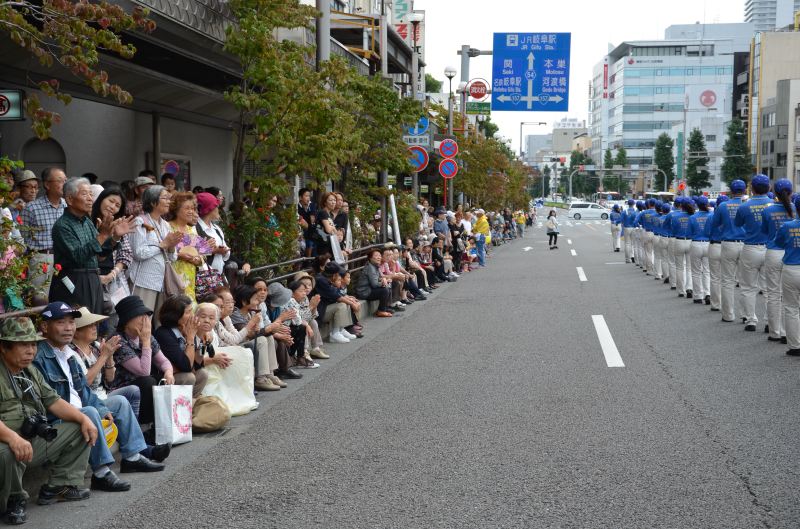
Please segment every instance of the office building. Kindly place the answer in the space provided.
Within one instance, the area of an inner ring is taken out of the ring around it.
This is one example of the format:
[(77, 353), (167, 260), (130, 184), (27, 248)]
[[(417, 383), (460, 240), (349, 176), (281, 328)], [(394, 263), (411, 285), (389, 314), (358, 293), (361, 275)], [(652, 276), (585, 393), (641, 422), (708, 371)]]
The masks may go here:
[[(607, 148), (615, 154), (618, 147), (625, 146), (630, 166), (647, 166), (653, 163), (653, 151), (659, 134), (668, 133), (677, 141), (678, 132), (689, 134), (693, 128), (700, 127), (706, 137), (709, 151), (720, 150), (724, 142), (725, 124), (733, 115), (734, 58), (736, 52), (749, 52), (753, 31), (753, 24), (698, 24), (669, 26), (663, 40), (624, 42), (612, 49), (594, 68), (591, 94), (589, 135), (592, 139), (592, 159), (599, 164)], [(716, 170), (714, 188), (719, 189), (719, 174)], [(721, 166), (721, 160), (712, 160), (712, 167)]]
[(785, 79), (777, 82), (776, 89), (776, 96), (769, 99), (767, 104), (762, 106), (759, 120), (761, 125), (760, 156), (761, 172), (768, 175), (773, 179), (786, 178), (792, 179), (796, 183), (800, 181), (800, 79)]
[(800, 0), (745, 0), (745, 21), (754, 25), (755, 30), (760, 31), (770, 31), (788, 26), (793, 23), (795, 12), (800, 11)]

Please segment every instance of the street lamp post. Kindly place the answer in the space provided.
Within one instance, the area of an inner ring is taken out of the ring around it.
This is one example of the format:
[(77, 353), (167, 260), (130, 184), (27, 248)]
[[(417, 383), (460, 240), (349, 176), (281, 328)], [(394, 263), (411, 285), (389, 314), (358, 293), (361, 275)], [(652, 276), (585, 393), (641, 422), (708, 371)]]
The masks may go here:
[(520, 122), (520, 159), (523, 159), (523, 138), (522, 134), (524, 125), (535, 125), (540, 126), (548, 124), (545, 122)]
[(423, 14), (418, 12), (411, 12), (407, 18), (412, 25), (413, 50), (412, 57), (412, 73), (411, 77), (412, 91), (411, 89), (412, 99), (416, 100), (418, 91), (419, 79), (419, 58), (418, 35), (418, 29), (419, 25), (424, 18)]
[[(448, 135), (453, 135), (453, 104), (452, 81), (456, 74), (456, 71), (455, 67), (449, 66), (445, 70), (445, 75), (448, 79), (449, 84), (448, 101), (448, 126), (447, 131)], [(447, 205), (452, 211), (453, 187), (452, 178), (448, 181), (443, 179), (443, 186), (446, 186), (445, 191), (449, 191), (448, 196), (449, 201)]]

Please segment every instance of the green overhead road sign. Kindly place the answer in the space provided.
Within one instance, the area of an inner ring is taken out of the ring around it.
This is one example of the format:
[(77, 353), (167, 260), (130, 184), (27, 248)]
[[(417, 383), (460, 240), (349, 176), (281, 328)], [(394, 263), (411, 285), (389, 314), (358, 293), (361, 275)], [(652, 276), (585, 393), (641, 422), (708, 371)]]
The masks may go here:
[(469, 115), (483, 115), (487, 116), (491, 114), (491, 102), (467, 102), (466, 107), (466, 113)]

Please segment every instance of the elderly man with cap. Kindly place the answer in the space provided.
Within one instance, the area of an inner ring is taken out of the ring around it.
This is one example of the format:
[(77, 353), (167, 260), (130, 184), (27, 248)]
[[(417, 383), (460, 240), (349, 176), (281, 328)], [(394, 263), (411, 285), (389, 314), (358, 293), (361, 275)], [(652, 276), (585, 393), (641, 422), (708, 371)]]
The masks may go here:
[(34, 172), (30, 170), (24, 170), (15, 175), (14, 180), (14, 187), (21, 202), (22, 207), (35, 200), (39, 190), (39, 184), (38, 179)]
[(103, 313), (103, 294), (98, 265), (98, 255), (107, 255), (112, 252), (123, 236), (133, 231), (133, 217), (122, 217), (115, 219), (107, 212), (102, 219), (96, 219), (97, 225), (90, 217), (93, 205), (89, 181), (83, 177), (69, 179), (64, 186), (64, 193), (67, 204), (67, 211), (54, 224), (52, 230), (54, 263), (61, 268), (57, 277), (50, 286), (49, 299), (66, 301), (78, 306), (86, 306), (92, 313)]
[(745, 236), (745, 232), (743, 228), (735, 225), (734, 222), (738, 209), (742, 204), (742, 197), (746, 188), (745, 181), (736, 179), (729, 185), (733, 198), (716, 207), (711, 220), (712, 227), (720, 229), (722, 242), (721, 247), (721, 299), (722, 321), (732, 323), (735, 319), (735, 298), (736, 276), (740, 257), (743, 247), (743, 240)]
[(134, 199), (127, 202), (125, 214), (131, 216), (139, 216), (142, 212), (142, 196), (145, 190), (155, 184), (155, 181), (150, 177), (141, 174), (134, 179)]
[[(0, 434), (0, 460), (3, 470), (0, 474), (0, 512), (5, 523), (17, 525), (27, 521), (26, 504), (28, 496), (22, 485), (22, 479), (27, 467), (48, 464), (48, 481), (39, 491), (38, 503), (43, 505), (64, 501), (84, 500), (90, 496), (90, 490), (82, 488), (91, 446), (97, 441), (98, 430), (91, 420), (60, 397), (47, 383), (38, 370), (30, 367), (36, 351), (36, 344), (44, 338), (37, 333), (30, 318), (17, 317), (4, 319), (0, 324)], [(64, 421), (51, 426), (47, 422), (47, 413)]]
[(63, 170), (51, 167), (42, 170), (42, 183), (45, 189), (45, 194), (27, 204), (20, 215), (25, 228), (22, 233), (30, 255), (29, 266), (29, 275), (31, 283), (45, 292), (48, 291), (54, 270), (52, 229), (55, 223), (63, 214), (66, 208), (66, 203), (63, 198), (63, 188), (67, 179)]
[[(154, 472), (163, 470), (165, 465), (151, 461), (140, 454), (147, 446), (135, 415), (128, 400), (121, 395), (109, 396), (103, 401), (92, 391), (80, 365), (80, 357), (70, 345), (73, 340), (76, 328), (75, 320), (82, 314), (62, 301), (50, 302), (42, 313), (42, 329), (45, 340), (39, 342), (34, 364), (46, 381), (61, 397), (88, 417), (99, 431), (103, 430), (102, 419), (112, 420), (117, 427), (121, 458), (121, 472)], [(128, 491), (131, 484), (122, 480), (108, 467), (115, 462), (107, 444), (101, 440), (92, 447), (89, 457), (89, 463), (92, 471), (91, 488), (111, 492)]]
[(435, 236), (440, 238), (444, 242), (444, 246), (448, 248), (452, 246), (449, 226), (446, 217), (447, 212), (445, 208), (440, 206), (434, 212), (435, 219), (433, 223), (433, 231)]
[(637, 212), (635, 208), (635, 202), (632, 198), (627, 201), (627, 208), (622, 213), (622, 224), (623, 244), (625, 259), (625, 263), (630, 263), (635, 262), (634, 250), (635, 222)]
[(764, 210), (775, 202), (766, 195), (770, 186), (770, 180), (768, 176), (761, 174), (756, 174), (751, 181), (752, 197), (738, 208), (734, 220), (734, 226), (744, 229), (743, 246), (741, 251), (738, 270), (743, 312), (742, 316), (746, 318), (745, 331), (754, 332), (758, 321), (756, 314), (756, 297), (760, 291), (759, 278), (764, 268), (766, 253), (767, 233), (762, 230), (763, 216)]

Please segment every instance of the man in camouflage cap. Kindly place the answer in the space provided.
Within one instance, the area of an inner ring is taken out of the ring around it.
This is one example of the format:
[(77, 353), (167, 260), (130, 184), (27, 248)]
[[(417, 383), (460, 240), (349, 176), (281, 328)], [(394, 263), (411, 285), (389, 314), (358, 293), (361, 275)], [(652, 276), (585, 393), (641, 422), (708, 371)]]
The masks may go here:
[[(89, 418), (60, 398), (44, 380), (38, 370), (30, 367), (37, 350), (37, 342), (44, 338), (36, 332), (31, 320), (26, 317), (14, 317), (0, 320), (0, 416), (4, 418), (0, 423), (0, 468), (4, 469), (0, 474), (0, 513), (5, 523), (17, 525), (27, 521), (26, 504), (28, 495), (22, 487), (22, 480), (26, 467), (41, 465), (48, 461), (49, 480), (39, 491), (38, 503), (43, 505), (64, 501), (73, 501), (87, 499), (91, 493), (83, 485), (90, 449), (97, 440), (98, 432)], [(48, 411), (63, 421), (53, 426), (38, 421), (45, 420)]]

